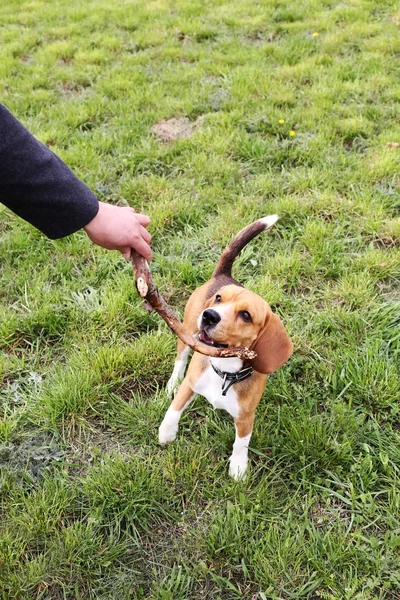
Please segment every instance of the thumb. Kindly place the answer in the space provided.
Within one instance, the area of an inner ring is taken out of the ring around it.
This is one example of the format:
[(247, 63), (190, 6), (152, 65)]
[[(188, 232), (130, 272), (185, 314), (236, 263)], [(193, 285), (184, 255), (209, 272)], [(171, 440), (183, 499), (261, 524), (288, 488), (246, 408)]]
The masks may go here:
[(122, 248), (120, 251), (124, 259), (129, 260), (131, 256), (131, 247), (125, 247), (127, 248)]

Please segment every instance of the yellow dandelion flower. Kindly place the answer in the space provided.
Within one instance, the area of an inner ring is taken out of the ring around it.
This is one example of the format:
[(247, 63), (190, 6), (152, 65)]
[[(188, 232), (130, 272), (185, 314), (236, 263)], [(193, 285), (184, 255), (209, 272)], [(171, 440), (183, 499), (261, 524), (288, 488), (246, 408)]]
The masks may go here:
[(293, 137), (297, 134), (296, 133), (294, 130), (291, 130), (289, 133), (290, 136)]
[(282, 119), (280, 119), (279, 122), (279, 124), (283, 124), (285, 121)]
[(313, 37), (317, 37), (319, 35), (318, 32), (314, 32), (313, 35)]

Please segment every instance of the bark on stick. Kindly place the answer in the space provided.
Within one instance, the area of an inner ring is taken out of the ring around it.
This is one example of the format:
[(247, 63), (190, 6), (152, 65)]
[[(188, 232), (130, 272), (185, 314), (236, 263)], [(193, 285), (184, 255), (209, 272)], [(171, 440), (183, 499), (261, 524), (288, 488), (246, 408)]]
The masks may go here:
[(231, 348), (219, 348), (206, 345), (199, 341), (188, 332), (173, 311), (160, 294), (155, 284), (147, 262), (143, 257), (134, 250), (131, 251), (131, 259), (136, 281), (136, 287), (140, 297), (145, 300), (145, 308), (148, 310), (154, 309), (164, 320), (170, 328), (184, 343), (195, 351), (211, 357), (238, 357), (244, 360), (250, 360), (256, 357), (256, 353), (243, 346)]

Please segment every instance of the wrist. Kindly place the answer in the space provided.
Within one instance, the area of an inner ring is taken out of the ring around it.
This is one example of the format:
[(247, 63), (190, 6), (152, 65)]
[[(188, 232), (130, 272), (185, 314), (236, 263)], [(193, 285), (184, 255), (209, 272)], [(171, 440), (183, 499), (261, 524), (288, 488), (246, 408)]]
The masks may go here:
[(83, 228), (86, 233), (89, 234), (93, 228), (94, 227), (95, 227), (98, 220), (100, 216), (101, 208), (102, 203), (99, 200), (98, 204), (97, 211), (95, 215), (90, 222), (86, 224)]

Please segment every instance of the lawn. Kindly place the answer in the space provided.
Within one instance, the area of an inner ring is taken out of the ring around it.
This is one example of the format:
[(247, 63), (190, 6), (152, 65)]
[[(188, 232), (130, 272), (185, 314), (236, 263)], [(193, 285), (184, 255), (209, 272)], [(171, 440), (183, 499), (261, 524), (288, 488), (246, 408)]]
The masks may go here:
[[(221, 251), (239, 229), (263, 215), (277, 213), (281, 218), (273, 230), (250, 243), (236, 263), (234, 274), (244, 285), (262, 295), (282, 318), (296, 348), (292, 359), (270, 378), (257, 413), (247, 480), (239, 484), (228, 477), (228, 460), (234, 438), (232, 419), (198, 397), (183, 417), (176, 442), (165, 448), (157, 444), (157, 431), (169, 402), (164, 389), (173, 366), (176, 339), (157, 315), (145, 313), (135, 290), (131, 266), (117, 254), (93, 246), (83, 232), (52, 242), (1, 206), (0, 211), (0, 596), (2, 600), (199, 600), (272, 599), (386, 600), (400, 599), (400, 122), (400, 9), (396, 0), (239, 0), (232, 2), (213, 0), (3, 0), (0, 5), (0, 100), (43, 142), (51, 147), (104, 202), (128, 204), (150, 216), (154, 255), (152, 270), (162, 293), (181, 315), (188, 295), (208, 278)], [(191, 136), (162, 142), (151, 128), (170, 118), (187, 119)]]

